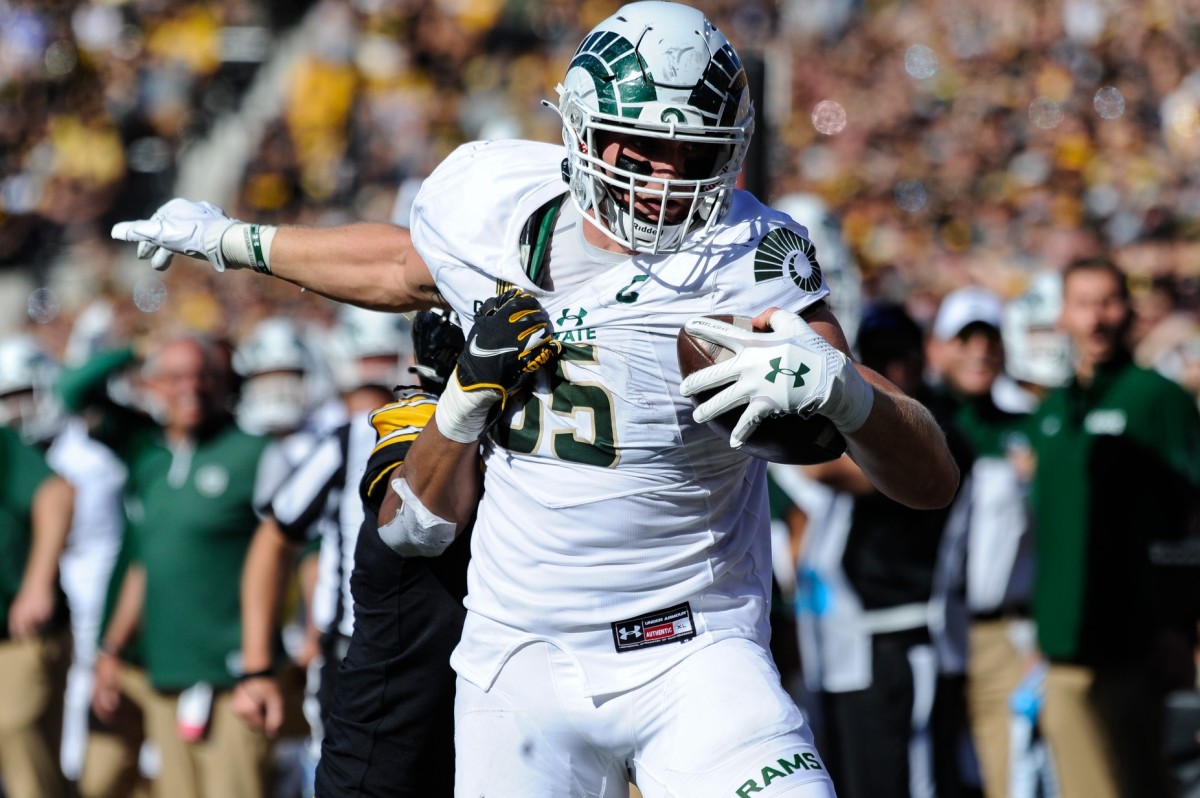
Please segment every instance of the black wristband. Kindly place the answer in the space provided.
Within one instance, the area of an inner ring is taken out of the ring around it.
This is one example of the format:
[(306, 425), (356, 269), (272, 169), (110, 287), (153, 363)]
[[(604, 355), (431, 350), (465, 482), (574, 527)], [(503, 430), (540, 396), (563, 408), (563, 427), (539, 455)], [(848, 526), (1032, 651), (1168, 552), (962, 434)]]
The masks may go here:
[(239, 682), (259, 678), (274, 678), (275, 674), (275, 669), (269, 667), (264, 669), (251, 672), (243, 673), (237, 677)]

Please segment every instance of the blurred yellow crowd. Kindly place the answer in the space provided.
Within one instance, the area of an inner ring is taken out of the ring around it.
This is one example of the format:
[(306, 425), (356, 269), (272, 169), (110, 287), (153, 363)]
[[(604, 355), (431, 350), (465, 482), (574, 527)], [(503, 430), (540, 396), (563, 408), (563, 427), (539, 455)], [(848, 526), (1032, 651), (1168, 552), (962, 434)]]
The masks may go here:
[[(476, 138), (560, 139), (558, 116), (545, 107), (581, 34), (620, 5), (614, 0), (327, 0), (295, 4), (230, 0), (16, 0), (0, 9), (0, 265), (52, 293), (30, 304), (34, 320), (61, 327), (93, 297), (110, 291), (137, 324), (180, 323), (216, 332), (252, 322), (270, 308), (325, 314), (320, 301), (283, 286), (177, 270), (165, 279), (118, 267), (106, 234), (112, 222), (144, 215), (177, 191), (180, 165), (222, 118), (247, 113), (248, 89), (296, 31), (301, 44), (281, 82), (279, 113), (271, 114), (249, 155), (218, 166), (239, 171), (230, 196), (205, 197), (239, 217), (281, 223), (327, 224), (354, 218), (388, 219), (402, 181), (424, 175), (458, 143)], [(1200, 1), (1184, 0), (991, 3), (984, 0), (698, 1), (749, 60), (763, 59), (765, 78), (758, 125), (769, 202), (796, 192), (819, 195), (840, 220), (869, 298), (903, 299), (924, 322), (944, 293), (966, 283), (983, 283), (1007, 297), (1018, 295), (1038, 269), (1056, 269), (1075, 256), (1105, 248), (1133, 275), (1135, 293), (1152, 314), (1162, 295), (1194, 321), (1200, 288), (1200, 115)]]

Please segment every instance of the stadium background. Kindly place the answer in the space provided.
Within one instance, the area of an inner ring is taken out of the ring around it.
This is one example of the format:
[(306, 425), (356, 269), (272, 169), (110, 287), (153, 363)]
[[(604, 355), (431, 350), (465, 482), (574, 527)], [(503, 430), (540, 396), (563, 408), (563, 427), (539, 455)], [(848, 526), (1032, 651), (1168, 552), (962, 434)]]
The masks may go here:
[[(462, 141), (517, 136), (558, 142), (558, 117), (545, 106), (582, 34), (621, 4), (615, 0), (208, 0), (0, 0), (0, 334), (27, 328), (70, 364), (111, 341), (184, 327), (237, 341), (262, 318), (281, 314), (329, 325), (334, 305), (293, 286), (242, 272), (216, 276), (204, 263), (180, 264), (158, 275), (107, 236), (113, 222), (144, 217), (173, 195), (211, 201), (243, 220), (320, 225), (391, 218), (397, 196)], [(745, 181), (766, 200), (793, 209), (798, 193), (816, 198), (842, 225), (848, 274), (840, 312), (850, 328), (860, 301), (900, 300), (921, 323), (929, 324), (941, 297), (961, 285), (980, 282), (1008, 298), (1019, 296), (1039, 272), (1056, 269), (1099, 243), (1131, 273), (1141, 339), (1170, 323), (1162, 338), (1180, 354), (1173, 376), (1200, 395), (1200, 0), (1051, 0), (996, 3), (992, 0), (696, 0), (734, 42), (753, 76), (760, 121)]]
[[(11, 328), (31, 320), (40, 337), (61, 352), (71, 326), (88, 305), (104, 299), (108, 322), (133, 329), (181, 325), (233, 337), (274, 310), (321, 317), (328, 303), (281, 283), (187, 267), (156, 276), (107, 238), (112, 222), (144, 216), (174, 194), (212, 201), (241, 219), (321, 225), (390, 216), (398, 185), (427, 171), (458, 143), (475, 138), (517, 136), (559, 141), (558, 117), (544, 106), (581, 34), (620, 4), (606, 0), (323, 0), (319, 2), (232, 0), (3, 0), (0, 13), (0, 319)], [(919, 320), (928, 320), (940, 296), (965, 282), (982, 282), (1009, 298), (1021, 292), (1036, 269), (1058, 267), (1088, 242), (1100, 238), (1132, 273), (1139, 296), (1167, 281), (1180, 308), (1194, 312), (1200, 265), (1200, 1), (1061, 0), (1050, 2), (795, 0), (698, 2), (728, 34), (760, 79), (758, 149), (747, 170), (749, 184), (774, 203), (797, 191), (819, 196), (841, 221), (868, 298), (904, 299)]]

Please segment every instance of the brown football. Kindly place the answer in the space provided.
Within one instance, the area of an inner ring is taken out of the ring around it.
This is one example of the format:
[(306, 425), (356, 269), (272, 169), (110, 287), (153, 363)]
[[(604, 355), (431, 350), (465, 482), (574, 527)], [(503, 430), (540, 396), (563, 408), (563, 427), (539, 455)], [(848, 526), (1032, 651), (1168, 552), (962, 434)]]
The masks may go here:
[[(742, 450), (751, 455), (771, 462), (794, 464), (813, 464), (834, 460), (846, 451), (846, 440), (826, 417), (817, 415), (806, 418), (793, 414), (767, 417), (747, 441)], [(695, 372), (732, 356), (732, 352), (721, 345), (691, 336), (682, 327), (677, 337), (677, 354), (683, 379)], [(734, 408), (710, 421), (708, 425), (727, 440), (745, 408), (743, 404)], [(748, 330), (752, 329), (750, 317), (719, 314), (708, 317)], [(714, 389), (692, 396), (694, 403), (699, 404), (716, 394), (721, 389)]]

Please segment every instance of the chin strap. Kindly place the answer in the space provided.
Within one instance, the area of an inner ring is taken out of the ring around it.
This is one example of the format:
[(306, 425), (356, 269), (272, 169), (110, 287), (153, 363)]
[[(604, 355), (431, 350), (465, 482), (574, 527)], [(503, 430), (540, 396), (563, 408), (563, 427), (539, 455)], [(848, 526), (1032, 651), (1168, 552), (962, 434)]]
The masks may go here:
[(601, 185), (600, 208), (596, 209), (598, 224), (609, 227), (609, 232), (615, 235), (621, 242), (634, 249), (652, 254), (665, 250), (676, 250), (686, 232), (683, 224), (663, 224), (662, 233), (655, 243), (656, 224), (638, 220), (624, 206), (613, 199), (608, 188)]

